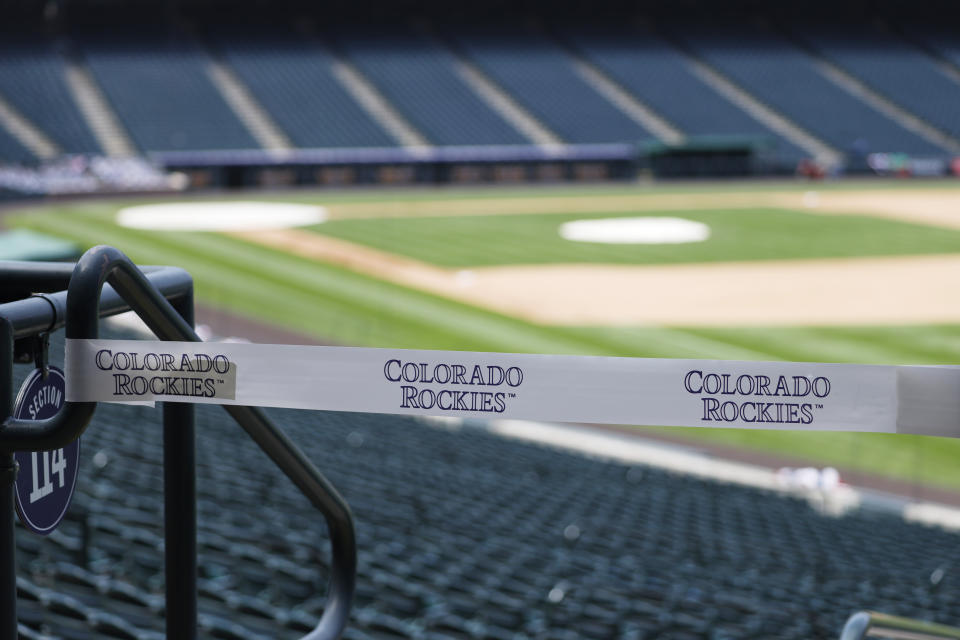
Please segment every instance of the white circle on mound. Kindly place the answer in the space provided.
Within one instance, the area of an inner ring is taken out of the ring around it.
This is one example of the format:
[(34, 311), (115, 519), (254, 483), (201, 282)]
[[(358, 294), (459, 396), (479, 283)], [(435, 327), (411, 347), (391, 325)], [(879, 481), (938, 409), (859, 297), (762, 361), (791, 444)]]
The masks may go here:
[(559, 234), (565, 239), (573, 241), (616, 244), (673, 244), (699, 242), (709, 239), (710, 229), (706, 224), (685, 219), (670, 217), (643, 217), (634, 218), (584, 219), (565, 223), (560, 227)]
[(117, 215), (117, 224), (131, 228), (170, 231), (243, 231), (287, 228), (322, 223), (326, 218), (326, 211), (324, 207), (313, 205), (246, 201), (236, 202), (189, 202), (140, 205), (121, 209)]

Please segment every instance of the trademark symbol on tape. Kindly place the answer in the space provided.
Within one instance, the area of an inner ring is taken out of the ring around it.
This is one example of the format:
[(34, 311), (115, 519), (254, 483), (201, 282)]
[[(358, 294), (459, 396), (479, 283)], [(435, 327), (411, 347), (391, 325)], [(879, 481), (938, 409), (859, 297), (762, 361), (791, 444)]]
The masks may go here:
[(818, 409), (823, 409), (825, 405), (818, 403), (816, 405), (815, 403), (815, 408)]
[(511, 398), (515, 398), (517, 397), (515, 393), (508, 393), (508, 397)]

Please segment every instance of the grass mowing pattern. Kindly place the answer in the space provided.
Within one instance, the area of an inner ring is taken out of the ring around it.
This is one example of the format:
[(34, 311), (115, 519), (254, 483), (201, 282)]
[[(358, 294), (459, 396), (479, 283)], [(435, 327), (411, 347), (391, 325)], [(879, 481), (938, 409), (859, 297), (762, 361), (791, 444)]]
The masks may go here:
[[(776, 209), (611, 213), (584, 212), (577, 214), (452, 216), (448, 217), (333, 220), (310, 228), (316, 232), (446, 267), (458, 267), (536, 264), (592, 263), (613, 264), (671, 264), (703, 262), (928, 254), (960, 252), (960, 231), (854, 216), (826, 216)], [(562, 223), (582, 219), (649, 217), (657, 216), (679, 217), (708, 224), (712, 236), (704, 242), (670, 245), (617, 245), (568, 241), (558, 235)]]
[[(930, 326), (926, 327), (863, 328), (691, 329), (684, 330), (614, 329), (581, 330), (591, 334), (600, 333), (619, 344), (623, 350), (649, 357), (672, 357), (783, 360), (825, 362), (854, 362), (874, 364), (960, 364), (960, 326)], [(784, 431), (695, 428), (652, 428), (657, 432), (686, 439), (692, 443), (705, 442), (759, 450), (826, 465), (869, 472), (932, 486), (960, 489), (960, 440), (905, 435), (841, 433), (809, 433)]]
[(42, 214), (10, 218), (7, 222), (62, 237), (68, 237), (85, 247), (106, 243), (119, 247), (138, 264), (174, 264), (188, 270), (195, 279), (197, 298), (208, 305), (242, 313), (292, 329), (349, 344), (411, 348), (578, 353), (584, 353), (584, 341), (560, 332), (544, 331), (527, 323), (391, 284), (217, 234), (161, 232), (126, 229), (112, 224), (112, 212), (67, 211), (59, 209)]
[[(114, 226), (113, 214), (120, 205), (85, 202), (7, 218), (10, 226), (25, 227), (72, 240), (85, 247), (103, 243), (117, 245), (139, 264), (174, 264), (188, 270), (195, 277), (198, 299), (204, 303), (347, 344), (393, 347), (660, 357), (791, 360), (876, 363), (960, 363), (960, 327), (748, 329), (642, 329), (542, 327), (214, 234), (144, 232)], [(864, 470), (938, 486), (960, 488), (960, 440), (875, 434), (817, 433), (699, 429), (665, 429), (694, 441), (708, 440), (806, 458), (819, 463)]]

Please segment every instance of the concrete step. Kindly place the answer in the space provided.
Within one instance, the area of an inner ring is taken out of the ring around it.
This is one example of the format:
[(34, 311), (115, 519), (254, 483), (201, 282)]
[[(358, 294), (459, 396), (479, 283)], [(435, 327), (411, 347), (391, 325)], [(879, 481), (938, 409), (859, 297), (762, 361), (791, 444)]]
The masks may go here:
[(428, 140), (392, 106), (389, 102), (350, 62), (338, 56), (333, 65), (333, 74), (344, 88), (369, 115), (402, 146), (413, 148), (425, 148), (431, 146)]
[(40, 159), (51, 159), (61, 155), (62, 149), (42, 131), (21, 114), (0, 95), (0, 127), (4, 128), (27, 149)]
[(207, 67), (207, 73), (212, 82), (232, 110), (263, 149), (274, 151), (286, 151), (292, 149), (293, 145), (288, 137), (253, 95), (249, 89), (222, 60), (212, 58)]
[(649, 107), (622, 87), (597, 67), (581, 57), (577, 56), (574, 60), (574, 67), (579, 76), (585, 80), (590, 86), (626, 115), (656, 136), (661, 141), (667, 144), (681, 144), (685, 139), (684, 134)]
[(538, 145), (552, 147), (563, 145), (562, 139), (538, 120), (481, 71), (476, 65), (458, 55), (456, 69), (458, 74), (482, 100), (531, 142)]
[(873, 90), (864, 83), (823, 57), (815, 56), (816, 64), (820, 73), (836, 85), (918, 136), (952, 153), (960, 153), (960, 140), (940, 130), (924, 121)]
[(109, 156), (119, 157), (136, 155), (137, 151), (132, 141), (87, 68), (80, 61), (72, 60), (66, 62), (66, 79), (68, 88), (84, 119), (103, 150)]
[(737, 85), (720, 72), (688, 52), (683, 52), (691, 69), (701, 80), (756, 119), (806, 151), (821, 164), (829, 168), (836, 167), (842, 164), (843, 156), (841, 152), (791, 121), (762, 102)]

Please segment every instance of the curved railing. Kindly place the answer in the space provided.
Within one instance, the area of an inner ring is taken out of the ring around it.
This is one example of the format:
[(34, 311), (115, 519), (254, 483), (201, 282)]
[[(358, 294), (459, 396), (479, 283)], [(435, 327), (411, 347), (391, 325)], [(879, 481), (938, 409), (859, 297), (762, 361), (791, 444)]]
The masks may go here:
[(909, 640), (960, 640), (960, 629), (913, 619), (906, 618), (870, 611), (862, 611), (852, 615), (847, 621), (841, 633), (840, 640), (863, 640), (867, 638), (885, 638)]
[[(17, 301), (0, 304), (0, 356), (12, 363), (15, 342), (65, 326), (67, 339), (98, 338), (99, 318), (132, 309), (161, 340), (201, 341), (192, 329), (193, 311), (192, 279), (183, 270), (167, 267), (154, 267), (142, 272), (119, 250), (101, 245), (86, 252), (74, 267), (60, 264), (6, 263), (0, 270), (0, 299)], [(346, 626), (354, 592), (357, 554), (353, 520), (347, 503), (299, 448), (256, 407), (230, 406), (224, 408), (323, 515), (330, 533), (332, 558), (326, 606), (317, 627), (304, 638), (318, 640), (338, 638)], [(167, 592), (167, 638), (196, 638), (196, 528), (193, 405), (164, 402), (164, 473)], [(38, 451), (62, 447), (79, 437), (91, 419), (97, 403), (67, 401), (55, 417), (38, 422), (10, 418), (10, 407), (0, 388), (0, 416), (7, 416), (0, 426), (0, 475), (5, 478), (14, 472), (13, 451)], [(0, 613), (15, 608), (15, 578), (13, 566), (12, 502), (5, 487), (0, 505), (0, 518)], [(16, 616), (0, 616), (0, 639), (16, 639)], [(0, 372), (0, 386), (11, 387), (10, 372)], [(167, 465), (168, 457), (177, 461)]]

